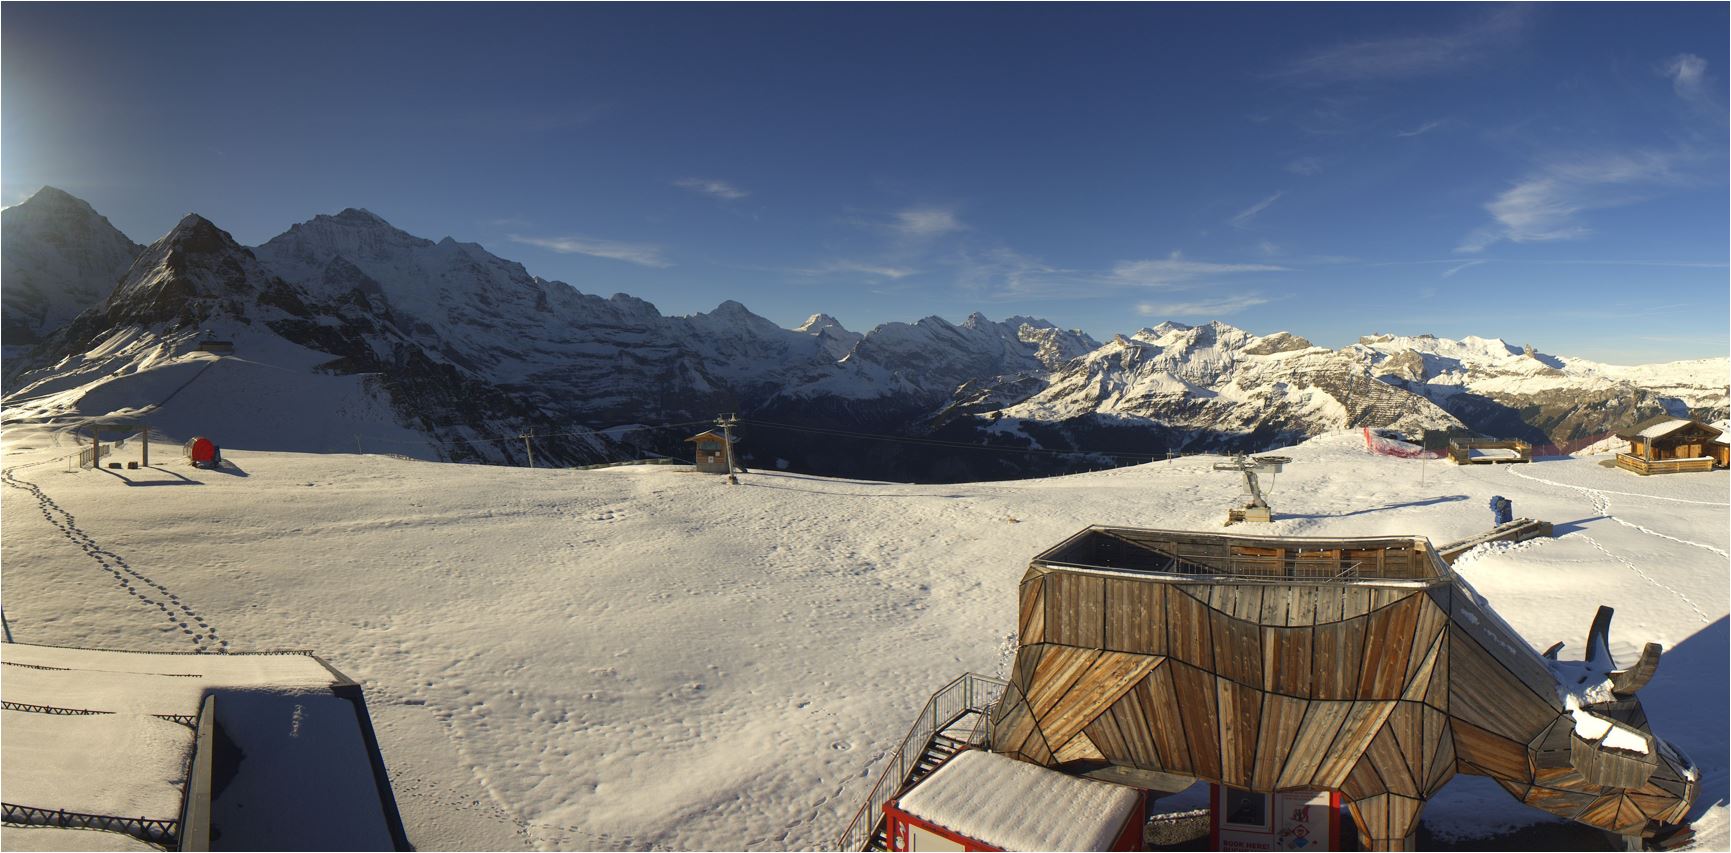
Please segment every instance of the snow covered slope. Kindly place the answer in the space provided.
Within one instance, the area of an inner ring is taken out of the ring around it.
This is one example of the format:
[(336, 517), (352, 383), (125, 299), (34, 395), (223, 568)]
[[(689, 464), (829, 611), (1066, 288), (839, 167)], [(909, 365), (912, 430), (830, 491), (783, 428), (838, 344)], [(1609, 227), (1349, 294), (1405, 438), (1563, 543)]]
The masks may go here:
[[(964, 670), (999, 674), (1013, 655), (1017, 582), (1031, 556), (1090, 523), (1214, 530), (1241, 486), (1203, 456), (1048, 480), (913, 486), (759, 472), (728, 488), (717, 478), (659, 466), (578, 471), (433, 464), (371, 455), (227, 451), (243, 476), (166, 464), (160, 470), (66, 473), (56, 458), (73, 449), (65, 435), (42, 425), (6, 429), (0, 539), (6, 621), (19, 641), (158, 650), (192, 649), (177, 623), (120, 587), (147, 577), (242, 650), (310, 647), (364, 684), (411, 839), (424, 849), (825, 848), (857, 807), (879, 765), (931, 692)], [(1426, 535), (1441, 543), (1487, 530), (1491, 494), (1512, 498), (1517, 514), (1554, 521), (1558, 538), (1484, 548), (1463, 557), (1457, 568), (1536, 649), (1565, 640), (1564, 659), (1577, 659), (1597, 604), (1617, 607), (1614, 644), (1664, 643), (1659, 672), (1641, 694), (1655, 731), (1686, 751), (1705, 772), (1699, 824), (1706, 849), (1726, 847), (1727, 749), (1728, 473), (1641, 479), (1585, 459), (1468, 467), (1368, 455), (1357, 432), (1330, 434), (1281, 452), (1294, 458), (1269, 491), (1278, 519), (1263, 529), (1290, 535)], [(1425, 810), (1435, 831), (1476, 836), (1548, 820), (1483, 779), (1460, 777)]]
[(87, 203), (55, 187), (45, 187), (23, 202), (0, 210), (0, 243), (5, 244), (0, 259), (0, 342), (10, 347), (32, 344), (69, 322), (77, 313), (103, 302), (143, 247), (134, 244)]

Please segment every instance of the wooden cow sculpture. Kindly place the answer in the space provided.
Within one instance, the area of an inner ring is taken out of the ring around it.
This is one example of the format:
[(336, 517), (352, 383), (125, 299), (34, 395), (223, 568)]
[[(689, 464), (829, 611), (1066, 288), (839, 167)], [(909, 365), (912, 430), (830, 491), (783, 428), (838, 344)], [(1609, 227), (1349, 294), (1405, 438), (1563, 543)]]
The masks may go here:
[(1409, 850), (1423, 804), (1458, 772), (1489, 776), (1523, 803), (1626, 836), (1650, 835), (1683, 821), (1697, 794), (1699, 773), (1682, 754), (1650, 733), (1636, 693), (1656, 668), (1660, 647), (1650, 643), (1634, 665), (1617, 670), (1606, 645), (1611, 610), (1602, 608), (1589, 633), (1586, 661), (1556, 661), (1561, 644), (1539, 655), (1442, 561), (1423, 537), (1334, 540), (1252, 537), (1094, 527), (1035, 558), (1020, 586), (1019, 641), (1010, 686), (992, 714), (991, 749), (1035, 763), (1081, 771), (1113, 766), (1207, 780), (1250, 791), (1333, 790), (1343, 793), (1367, 847)]

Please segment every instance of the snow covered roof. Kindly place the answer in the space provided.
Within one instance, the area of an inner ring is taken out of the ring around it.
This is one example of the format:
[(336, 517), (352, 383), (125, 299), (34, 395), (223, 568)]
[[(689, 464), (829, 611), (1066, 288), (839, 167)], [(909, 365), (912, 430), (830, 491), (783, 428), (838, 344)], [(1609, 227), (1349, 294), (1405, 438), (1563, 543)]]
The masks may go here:
[(211, 689), (240, 690), (325, 689), (347, 681), (313, 656), (301, 654), (233, 655), (164, 654), (80, 649), (10, 643), (0, 645), (3, 697), (9, 704), (0, 723), (0, 749), (5, 755), (0, 781), (10, 803), (44, 809), (154, 820), (175, 820), (180, 815), (196, 731), (187, 721), (198, 717), (204, 697)]
[(1137, 791), (1127, 787), (1072, 776), (982, 750), (963, 750), (900, 799), (897, 805), (902, 811), (988, 845), (1011, 851), (1098, 851), (1110, 849), (1140, 800)]
[(0, 645), (0, 660), (6, 664), (3, 685), (6, 701), (115, 712), (128, 711), (161, 714), (196, 714), (204, 691), (212, 687), (273, 689), (330, 687), (346, 680), (308, 653), (201, 655), (100, 650), (12, 643)]
[(1669, 419), (1644, 428), (1639, 434), (1642, 438), (1652, 438), (1661, 437), (1689, 424), (1691, 421), (1684, 419)]
[(1714, 427), (1690, 419), (1659, 416), (1635, 424), (1626, 431), (1618, 433), (1617, 437), (1625, 439), (1638, 438), (1649, 440), (1661, 438), (1690, 425), (1697, 425), (1714, 434), (1720, 434), (1722, 431)]

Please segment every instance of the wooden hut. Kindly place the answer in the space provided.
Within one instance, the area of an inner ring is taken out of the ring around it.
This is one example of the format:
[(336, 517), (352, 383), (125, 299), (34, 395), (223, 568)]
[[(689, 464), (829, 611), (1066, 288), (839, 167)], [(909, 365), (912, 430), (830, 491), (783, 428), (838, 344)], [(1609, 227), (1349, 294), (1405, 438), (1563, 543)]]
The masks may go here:
[(1341, 794), (1368, 849), (1410, 849), (1424, 802), (1458, 773), (1488, 776), (1529, 806), (1633, 838), (1664, 836), (1684, 820), (1700, 788), (1700, 770), (1649, 731), (1636, 694), (1659, 662), (1656, 643), (1620, 669), (1608, 649), (1609, 609), (1604, 607), (1589, 632), (1587, 659), (1570, 672), (1600, 673), (1603, 680), (1563, 683), (1551, 666), (1560, 644), (1542, 656), (1490, 609), (1421, 536), (1321, 539), (1090, 527), (1034, 558), (1019, 592), (1018, 648), (1004, 695), (991, 712), (991, 750), (1065, 772), (1159, 788), (1171, 777), (1209, 782), (1249, 793), (1313, 791)]
[(1648, 419), (1617, 433), (1616, 437), (1630, 442), (1628, 450), (1617, 454), (1617, 467), (1642, 475), (1705, 471), (1728, 466), (1727, 450), (1722, 431), (1699, 421), (1668, 416)]
[(730, 452), (726, 436), (716, 430), (707, 430), (685, 440), (694, 444), (694, 459), (697, 471), (707, 473), (716, 473), (725, 474), (729, 473)]

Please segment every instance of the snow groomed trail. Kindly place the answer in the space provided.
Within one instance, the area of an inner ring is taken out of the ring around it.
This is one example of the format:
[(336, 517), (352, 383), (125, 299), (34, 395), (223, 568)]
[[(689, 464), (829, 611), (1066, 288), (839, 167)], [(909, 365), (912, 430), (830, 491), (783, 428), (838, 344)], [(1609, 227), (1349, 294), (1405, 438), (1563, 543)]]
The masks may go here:
[[(881, 761), (931, 692), (966, 670), (1000, 675), (1013, 648), (1016, 585), (1030, 557), (1091, 523), (1217, 531), (1240, 486), (1199, 456), (1049, 480), (926, 486), (836, 480), (777, 472), (742, 474), (740, 487), (665, 465), (577, 471), (432, 464), (368, 455), (224, 450), (249, 476), (199, 476), (199, 486), (129, 490), (110, 476), (39, 469), (4, 491), (5, 510), (43, 505), (42, 512), (3, 512), (6, 615), (20, 641), (146, 649), (186, 648), (188, 638), (154, 606), (114, 594), (111, 573), (94, 574), (80, 541), (122, 555), (249, 649), (312, 648), (364, 684), (410, 837), (421, 849), (824, 849), (857, 807)], [(1492, 493), (1514, 499), (1519, 514), (1556, 522), (1557, 538), (1474, 552), (1458, 569), (1535, 648), (1565, 639), (1573, 657), (1599, 603), (1617, 607), (1614, 643), (1663, 642), (1666, 656), (1643, 696), (1655, 729), (1704, 766), (1700, 827), (1706, 847), (1725, 845), (1726, 772), (1726, 567), (1725, 472), (1665, 484), (1677, 502), (1615, 497), (1616, 521), (1571, 483), (1607, 493), (1634, 489), (1588, 459), (1532, 462), (1529, 476), (1371, 455), (1352, 432), (1299, 444), (1271, 496), (1274, 535), (1426, 535), (1441, 543), (1484, 532)], [(1449, 837), (1484, 836), (1547, 821), (1483, 778), (1457, 779), (1426, 810), (1426, 826)], [(44, 427), (7, 429), (7, 464), (64, 456)], [(66, 515), (40, 503), (26, 481)]]

